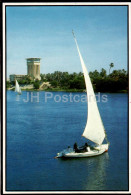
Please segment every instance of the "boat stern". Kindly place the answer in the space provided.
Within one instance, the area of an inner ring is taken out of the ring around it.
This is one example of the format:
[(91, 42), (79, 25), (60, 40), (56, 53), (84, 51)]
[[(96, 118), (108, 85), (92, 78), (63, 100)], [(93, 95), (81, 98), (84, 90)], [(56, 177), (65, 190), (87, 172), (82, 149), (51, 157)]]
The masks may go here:
[(104, 152), (107, 152), (109, 148), (109, 144), (103, 144), (99, 146), (94, 147), (96, 148), (94, 149), (100, 150), (104, 150)]
[(109, 144), (104, 144), (105, 150), (105, 152), (107, 152), (109, 148)]

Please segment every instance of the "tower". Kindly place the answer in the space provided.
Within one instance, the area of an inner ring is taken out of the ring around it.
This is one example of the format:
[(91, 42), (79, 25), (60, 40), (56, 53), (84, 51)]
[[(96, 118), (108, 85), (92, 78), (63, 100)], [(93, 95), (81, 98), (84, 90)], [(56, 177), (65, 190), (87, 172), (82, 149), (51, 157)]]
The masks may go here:
[(40, 74), (40, 58), (27, 58), (27, 74), (33, 78), (33, 79), (37, 79), (40, 80), (41, 79)]

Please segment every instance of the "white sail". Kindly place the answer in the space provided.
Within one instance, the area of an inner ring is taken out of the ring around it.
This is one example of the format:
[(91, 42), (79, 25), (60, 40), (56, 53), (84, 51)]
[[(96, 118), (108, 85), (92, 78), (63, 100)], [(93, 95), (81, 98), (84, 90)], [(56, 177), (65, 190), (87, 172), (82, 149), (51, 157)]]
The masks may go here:
[[(105, 137), (105, 133), (104, 128), (99, 111), (97, 105), (96, 99), (93, 88), (89, 75), (82, 57), (78, 46), (77, 41), (75, 37), (75, 35), (74, 37), (77, 48), (80, 59), (81, 65), (83, 70), (85, 81), (87, 93), (88, 108), (87, 121), (85, 129), (82, 136), (83, 136), (96, 143), (99, 145), (101, 145)], [(74, 33), (72, 34), (74, 35)]]
[(21, 90), (17, 81), (16, 79), (15, 91), (16, 92), (20, 94), (21, 94)]

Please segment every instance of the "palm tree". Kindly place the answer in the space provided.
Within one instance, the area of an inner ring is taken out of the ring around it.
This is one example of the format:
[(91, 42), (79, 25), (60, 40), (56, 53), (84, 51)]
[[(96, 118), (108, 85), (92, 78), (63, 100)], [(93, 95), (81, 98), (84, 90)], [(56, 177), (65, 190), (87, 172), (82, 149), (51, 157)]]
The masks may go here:
[(109, 67), (110, 65), (109, 71), (109, 75), (110, 73), (110, 69), (114, 67), (114, 63), (110, 63), (110, 64)]

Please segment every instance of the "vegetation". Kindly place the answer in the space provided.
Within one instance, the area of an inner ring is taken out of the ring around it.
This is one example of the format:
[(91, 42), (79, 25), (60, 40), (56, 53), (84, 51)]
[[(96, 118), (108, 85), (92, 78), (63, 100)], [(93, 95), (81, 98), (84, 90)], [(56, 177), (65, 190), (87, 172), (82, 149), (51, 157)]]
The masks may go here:
[(38, 80), (37, 80), (33, 83), (34, 89), (39, 89), (40, 85), (40, 81)]
[(6, 81), (6, 87), (7, 89), (11, 87), (11, 83), (8, 81)]
[[(19, 80), (19, 85), (33, 84), (34, 88), (34, 89), (38, 90), (43, 82), (49, 82), (51, 85), (51, 87), (49, 87), (45, 90), (60, 91), (84, 91), (85, 89), (85, 85), (84, 76), (82, 72), (78, 73), (75, 72), (70, 74), (68, 72), (64, 72), (56, 71), (53, 73), (43, 74), (39, 75), (41, 76), (41, 81), (38, 80), (34, 81), (28, 76), (25, 76), (24, 79)], [(106, 70), (103, 67), (99, 73), (97, 70), (88, 73), (91, 79), (93, 86), (95, 92), (127, 92), (128, 90), (128, 73), (124, 69), (120, 70), (113, 70), (112, 73), (107, 74)], [(10, 86), (10, 85), (14, 85), (14, 82), (10, 83), (11, 82), (7, 81), (7, 88), (11, 87)], [(109, 72), (114, 66), (114, 64), (112, 62), (109, 66)]]
[[(102, 68), (101, 71), (102, 72), (99, 72), (96, 70), (92, 72), (89, 72), (89, 75), (91, 79), (93, 86), (94, 90), (97, 92), (127, 92), (128, 88), (128, 75), (126, 71), (124, 69), (120, 70), (114, 70), (111, 74), (107, 75), (106, 70)], [(72, 91), (70, 90), (77, 91), (75, 90), (81, 91), (85, 90), (85, 83), (83, 73), (75, 73), (69, 74), (68, 72), (64, 72), (56, 71), (53, 73), (43, 74), (41, 78), (43, 78), (44, 81), (49, 81), (52, 87), (56, 89), (58, 91), (64, 89), (62, 90)], [(111, 64), (110, 68), (111, 68), (115, 65), (112, 66)]]
[(66, 89), (64, 90), (69, 89), (85, 89), (85, 84), (84, 80), (83, 73), (79, 72), (81, 73), (75, 73), (69, 74), (68, 72), (64, 72), (56, 71), (54, 73), (50, 73), (42, 75), (41, 74), (41, 79), (42, 77), (43, 81), (47, 81), (50, 82), (51, 86), (55, 88)]
[(20, 86), (21, 85), (32, 84), (33, 82), (30, 76), (26, 75), (21, 79), (19, 81)]

